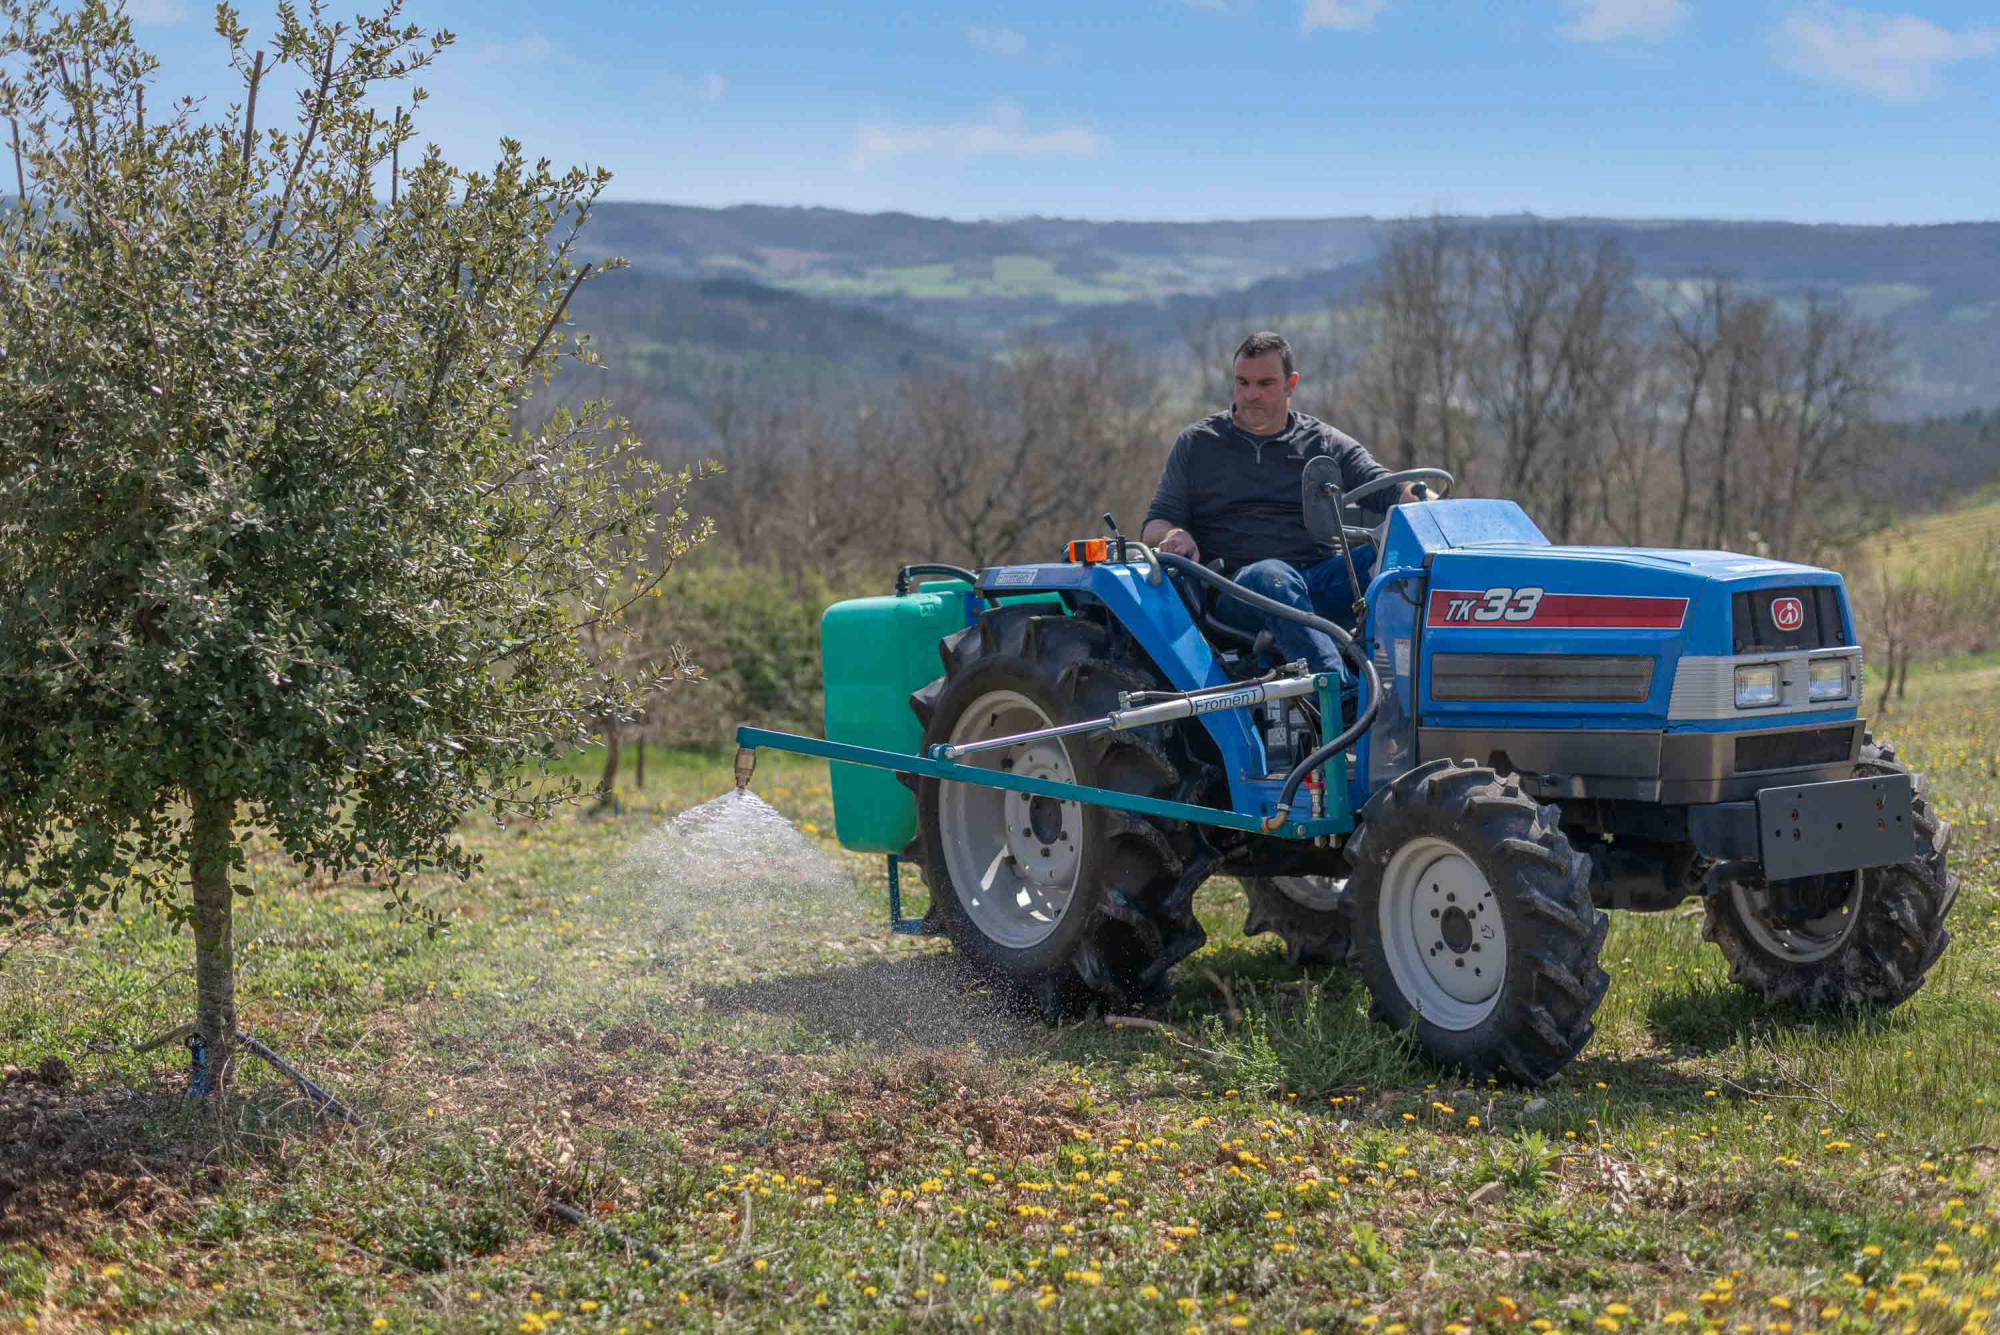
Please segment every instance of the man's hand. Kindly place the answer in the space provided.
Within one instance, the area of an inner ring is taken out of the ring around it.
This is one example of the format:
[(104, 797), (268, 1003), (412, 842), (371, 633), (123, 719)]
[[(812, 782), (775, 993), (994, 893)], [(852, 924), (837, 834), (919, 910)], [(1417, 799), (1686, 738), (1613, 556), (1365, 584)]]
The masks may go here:
[(1157, 551), (1182, 556), (1191, 560), (1200, 561), (1199, 547), (1187, 531), (1162, 519), (1153, 519), (1142, 528), (1141, 540)]
[(1426, 502), (1437, 500), (1437, 496), (1426, 487), (1419, 493), (1419, 483), (1406, 483), (1401, 487), (1395, 504)]

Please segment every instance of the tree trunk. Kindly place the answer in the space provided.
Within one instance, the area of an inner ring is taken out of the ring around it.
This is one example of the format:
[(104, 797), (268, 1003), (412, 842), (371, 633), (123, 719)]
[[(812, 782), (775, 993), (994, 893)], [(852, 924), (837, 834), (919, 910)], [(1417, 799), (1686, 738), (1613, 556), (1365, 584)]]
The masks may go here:
[(220, 1094), (228, 1080), (237, 1024), (234, 990), (233, 927), (233, 888), (230, 883), (234, 801), (191, 793), (192, 817), (188, 846), (196, 957), (196, 1031), (205, 1051), (208, 1093)]
[(643, 734), (637, 738), (637, 750), (635, 760), (635, 788), (643, 790), (645, 783), (646, 751), (646, 740)]
[(607, 758), (598, 787), (599, 799), (601, 803), (611, 802), (620, 759), (620, 735), (616, 721), (607, 721), (604, 726), (607, 748)]

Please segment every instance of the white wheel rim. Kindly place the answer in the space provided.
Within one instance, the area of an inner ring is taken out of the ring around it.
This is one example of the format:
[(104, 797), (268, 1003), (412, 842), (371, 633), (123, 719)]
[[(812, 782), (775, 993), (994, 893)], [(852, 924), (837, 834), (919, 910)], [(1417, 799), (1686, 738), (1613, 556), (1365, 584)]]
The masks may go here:
[(1346, 880), (1320, 875), (1272, 877), (1272, 882), (1281, 893), (1294, 902), (1308, 909), (1321, 912), (1331, 912), (1340, 908)]
[[(939, 822), (945, 865), (960, 902), (974, 926), (995, 943), (1014, 950), (1034, 947), (1056, 930), (1072, 902), (1081, 861), (1082, 804), (963, 783), (940, 783)], [(949, 740), (957, 744), (1051, 727), (1054, 723), (1037, 704), (1015, 691), (996, 691), (980, 697), (959, 716)], [(1074, 770), (1062, 739), (1050, 739), (968, 757), (960, 763), (1068, 783), (1075, 783)]]
[(1770, 911), (1768, 889), (1761, 880), (1754, 883), (1733, 881), (1730, 888), (1733, 907), (1739, 922), (1755, 944), (1772, 956), (1791, 963), (1805, 964), (1820, 961), (1837, 952), (1846, 942), (1858, 921), (1862, 881), (1860, 872), (1853, 874), (1852, 886), (1846, 898), (1831, 911), (1791, 927)]
[(1385, 870), (1379, 904), (1379, 928), (1391, 974), (1402, 993), (1427, 1023), (1456, 1032), (1476, 1027), (1494, 1011), (1507, 976), (1507, 930), (1496, 894), (1477, 865), (1456, 844), (1428, 835), (1406, 843), (1394, 854)]

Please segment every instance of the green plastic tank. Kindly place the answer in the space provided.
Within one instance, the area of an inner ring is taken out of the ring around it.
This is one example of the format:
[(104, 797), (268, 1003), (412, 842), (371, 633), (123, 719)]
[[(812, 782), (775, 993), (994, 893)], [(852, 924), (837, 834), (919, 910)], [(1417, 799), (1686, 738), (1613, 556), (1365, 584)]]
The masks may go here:
[[(966, 605), (971, 586), (957, 580), (929, 582), (912, 594), (846, 600), (828, 607), (820, 622), (825, 728), (829, 740), (915, 754), (921, 744), (921, 727), (909, 704), (909, 695), (942, 673), (938, 641), (967, 624)], [(830, 767), (837, 839), (844, 847), (859, 852), (900, 853), (916, 834), (915, 796), (891, 771), (833, 761)]]
[[(909, 594), (847, 600), (828, 607), (820, 622), (825, 730), (830, 740), (917, 755), (923, 729), (908, 703), (911, 694), (943, 673), (938, 641), (967, 625), (971, 586), (961, 580), (934, 580)], [(852, 851), (900, 854), (916, 835), (915, 795), (892, 771), (831, 761), (830, 769), (837, 841)], [(1064, 609), (1059, 593), (1013, 595), (999, 601), (1046, 603), (1057, 613)]]

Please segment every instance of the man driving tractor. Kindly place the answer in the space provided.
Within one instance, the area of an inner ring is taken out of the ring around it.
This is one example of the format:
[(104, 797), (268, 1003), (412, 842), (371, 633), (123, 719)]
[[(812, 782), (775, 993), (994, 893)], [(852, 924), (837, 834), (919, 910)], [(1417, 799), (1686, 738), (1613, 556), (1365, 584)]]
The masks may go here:
[[(1142, 540), (1159, 550), (1197, 560), (1221, 560), (1225, 572), (1245, 587), (1290, 606), (1351, 626), (1355, 592), (1338, 548), (1309, 534), (1301, 503), (1301, 475), (1308, 461), (1321, 454), (1335, 459), (1344, 492), (1389, 473), (1352, 437), (1289, 406), (1299, 379), (1292, 348), (1279, 333), (1264, 331), (1247, 336), (1233, 353), (1233, 404), (1186, 427), (1175, 440), (1142, 528)], [(1337, 651), (1327, 634), (1230, 600), (1217, 606), (1216, 616), (1250, 633), (1268, 629), (1285, 660), (1305, 660), (1313, 671), (1336, 671)], [(1385, 492), (1362, 503), (1379, 518), (1393, 505), (1422, 499), (1408, 483), (1392, 496)], [(1356, 576), (1365, 584), (1373, 563), (1373, 547), (1362, 543), (1352, 550)]]

